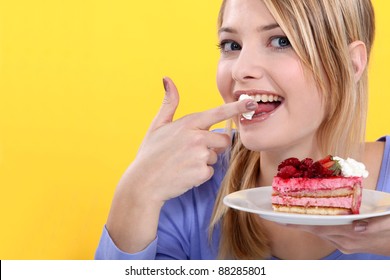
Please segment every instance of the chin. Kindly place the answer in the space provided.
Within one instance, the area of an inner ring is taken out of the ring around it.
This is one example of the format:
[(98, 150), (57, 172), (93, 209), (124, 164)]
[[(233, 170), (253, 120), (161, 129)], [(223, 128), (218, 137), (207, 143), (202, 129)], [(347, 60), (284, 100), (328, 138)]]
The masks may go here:
[(278, 145), (272, 139), (266, 139), (263, 137), (257, 137), (254, 135), (245, 135), (245, 132), (244, 134), (240, 134), (240, 138), (242, 143), (246, 149), (253, 151), (257, 151), (258, 152), (271, 150), (278, 149)]

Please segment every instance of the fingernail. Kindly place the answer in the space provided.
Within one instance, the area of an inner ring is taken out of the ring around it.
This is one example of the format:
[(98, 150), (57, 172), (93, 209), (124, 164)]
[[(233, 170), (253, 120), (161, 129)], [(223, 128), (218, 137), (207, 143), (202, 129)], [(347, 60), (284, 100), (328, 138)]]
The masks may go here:
[(163, 78), (163, 83), (165, 92), (168, 92), (169, 90), (169, 86), (167, 81), (166, 78)]
[(363, 232), (367, 230), (368, 223), (364, 221), (358, 221), (360, 222), (356, 222), (354, 226), (354, 231), (357, 232)]
[(256, 104), (258, 103), (253, 100), (252, 100), (247, 103), (246, 104), (246, 109), (250, 110), (248, 111), (252, 111), (256, 110), (258, 105)]

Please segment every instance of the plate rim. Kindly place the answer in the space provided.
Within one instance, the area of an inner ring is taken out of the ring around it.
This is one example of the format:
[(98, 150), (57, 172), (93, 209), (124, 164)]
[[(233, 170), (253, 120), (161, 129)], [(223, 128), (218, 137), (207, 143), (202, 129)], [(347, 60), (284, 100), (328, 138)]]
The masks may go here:
[[(360, 214), (338, 215), (322, 215), (304, 214), (292, 213), (278, 212), (271, 210), (264, 209), (264, 210), (253, 209), (233, 204), (232, 199), (240, 200), (236, 196), (244, 196), (252, 192), (266, 192), (270, 195), (272, 191), (272, 186), (263, 186), (261, 187), (256, 187), (248, 189), (236, 191), (227, 195), (223, 198), (223, 203), (227, 206), (234, 209), (251, 213), (257, 214), (264, 219), (284, 224), (313, 225), (341, 225), (350, 224), (355, 220), (359, 220), (367, 218), (377, 217), (386, 215), (390, 215), (390, 204), (388, 209), (381, 212), (376, 212)], [(365, 193), (369, 193), (379, 195), (385, 195), (385, 198), (390, 199), (390, 193), (368, 189), (363, 189), (363, 198)], [(270, 204), (271, 206), (271, 200), (269, 200)]]

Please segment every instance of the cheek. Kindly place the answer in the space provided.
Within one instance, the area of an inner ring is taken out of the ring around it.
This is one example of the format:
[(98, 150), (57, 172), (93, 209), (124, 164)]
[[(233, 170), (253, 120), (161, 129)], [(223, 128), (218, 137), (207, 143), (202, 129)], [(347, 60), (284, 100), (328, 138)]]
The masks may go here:
[(285, 80), (278, 80), (278, 84), (283, 86), (283, 91), (287, 93), (288, 108), (290, 112), (300, 118), (304, 118), (304, 121), (310, 122), (310, 120), (324, 119), (324, 106), (321, 93), (312, 75), (308, 72), (304, 70), (299, 62), (288, 64), (292, 67), (287, 67), (283, 71), (289, 70), (278, 77), (289, 77)]
[(216, 80), (217, 78), (217, 86), (220, 94), (225, 102), (226, 103), (231, 102), (233, 101), (233, 97), (232, 92), (233, 91), (232, 86), (233, 82), (231, 72), (228, 63), (224, 61), (220, 61), (218, 64), (217, 75)]
[(294, 116), (295, 121), (300, 124), (302, 128), (306, 127), (308, 129), (317, 129), (323, 121), (325, 117), (325, 109), (322, 101), (318, 91), (312, 90), (314, 91), (308, 91), (306, 96), (303, 97), (293, 101), (291, 105), (290, 110), (291, 116)]
[[(325, 117), (325, 110), (321, 93), (313, 78), (307, 74), (305, 74), (299, 64), (294, 67), (286, 67), (291, 70), (289, 73), (284, 71), (282, 75), (277, 75), (274, 81), (280, 88), (279, 89), (286, 95), (286, 99), (282, 117), (286, 121), (286, 126), (291, 128), (294, 131), (300, 131), (305, 134), (317, 129), (321, 124)], [(284, 76), (285, 80), (279, 78)]]

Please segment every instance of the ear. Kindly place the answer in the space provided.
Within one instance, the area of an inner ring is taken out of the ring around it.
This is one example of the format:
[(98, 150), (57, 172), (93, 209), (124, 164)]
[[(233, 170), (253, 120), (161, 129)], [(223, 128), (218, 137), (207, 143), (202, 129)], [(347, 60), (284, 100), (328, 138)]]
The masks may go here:
[(359, 81), (359, 80), (367, 65), (367, 50), (365, 44), (361, 41), (355, 41), (350, 44), (349, 45), (349, 51), (353, 66), (355, 74), (355, 82)]

